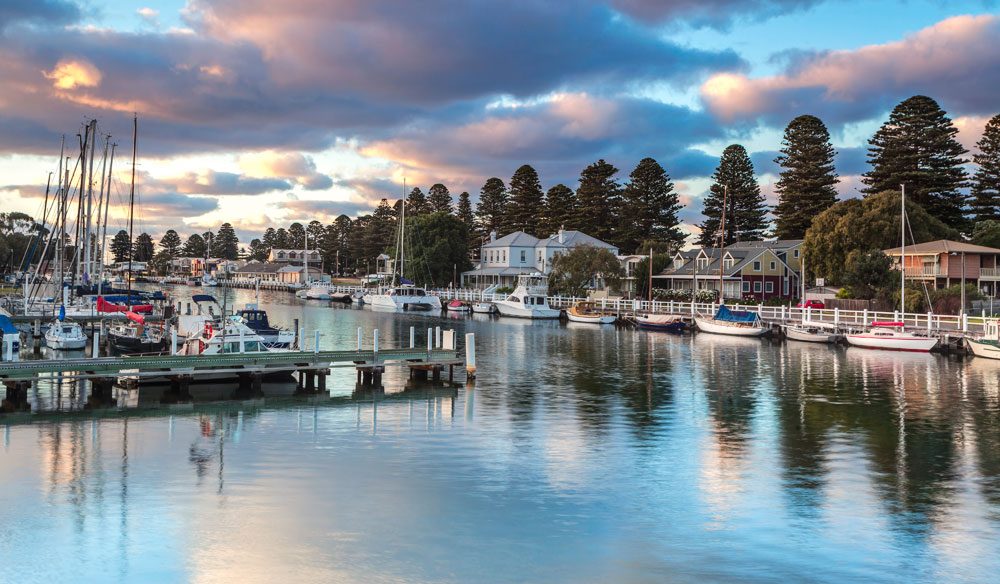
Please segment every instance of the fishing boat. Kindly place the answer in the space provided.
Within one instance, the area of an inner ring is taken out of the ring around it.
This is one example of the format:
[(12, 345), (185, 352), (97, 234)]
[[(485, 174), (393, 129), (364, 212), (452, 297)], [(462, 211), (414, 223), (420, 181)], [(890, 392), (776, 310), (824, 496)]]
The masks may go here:
[(477, 302), (472, 304), (472, 312), (478, 314), (494, 314), (496, 311), (496, 307), (492, 303), (488, 302)]
[(695, 316), (695, 323), (700, 331), (708, 333), (734, 336), (757, 337), (763, 336), (767, 332), (767, 328), (763, 325), (757, 313), (750, 311), (733, 311), (722, 303), (713, 317)]
[(523, 274), (518, 276), (518, 284), (512, 293), (502, 300), (495, 300), (494, 304), (500, 315), (513, 317), (535, 319), (556, 319), (560, 317), (560, 310), (549, 307), (546, 296), (548, 291), (547, 284), (547, 278), (538, 272), (531, 274)]
[(78, 323), (65, 320), (65, 312), (61, 311), (59, 317), (50, 325), (45, 333), (45, 338), (46, 344), (49, 348), (59, 350), (77, 350), (86, 348), (87, 338), (82, 328)]
[(786, 336), (789, 340), (804, 342), (825, 343), (833, 343), (840, 339), (837, 325), (818, 321), (804, 321), (797, 324), (791, 324), (783, 325), (783, 329)]
[(594, 303), (588, 302), (580, 302), (566, 310), (567, 317), (569, 321), (573, 322), (597, 324), (613, 324), (617, 319), (616, 315), (607, 312), (597, 307)]
[(167, 347), (167, 339), (161, 328), (146, 326), (145, 317), (134, 312), (126, 312), (127, 321), (113, 324), (108, 333), (109, 340), (113, 348), (119, 352), (132, 353), (151, 353), (164, 351)]
[(687, 330), (688, 326), (684, 320), (675, 315), (640, 314), (635, 317), (635, 321), (638, 328), (646, 330), (664, 331), (677, 334), (682, 333)]
[(268, 348), (290, 348), (295, 340), (295, 331), (281, 329), (271, 326), (266, 311), (258, 308), (256, 304), (248, 304), (245, 308), (237, 312), (237, 316), (242, 319), (242, 323), (252, 330)]
[(448, 311), (455, 312), (465, 312), (467, 313), (471, 311), (471, 307), (469, 304), (456, 299), (451, 301), (447, 303), (446, 308)]
[(872, 323), (868, 330), (858, 333), (850, 333), (844, 336), (848, 343), (853, 346), (865, 348), (919, 352), (928, 352), (937, 345), (938, 339), (922, 333), (906, 332), (904, 322), (891, 322), (877, 321)]

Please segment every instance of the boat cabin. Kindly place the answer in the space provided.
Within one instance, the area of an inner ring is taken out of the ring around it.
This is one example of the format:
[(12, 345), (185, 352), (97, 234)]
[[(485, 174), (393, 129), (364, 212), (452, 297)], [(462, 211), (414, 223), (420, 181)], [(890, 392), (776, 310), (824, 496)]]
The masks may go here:
[(389, 294), (394, 296), (405, 297), (419, 297), (428, 296), (424, 289), (412, 287), (398, 287), (390, 290)]

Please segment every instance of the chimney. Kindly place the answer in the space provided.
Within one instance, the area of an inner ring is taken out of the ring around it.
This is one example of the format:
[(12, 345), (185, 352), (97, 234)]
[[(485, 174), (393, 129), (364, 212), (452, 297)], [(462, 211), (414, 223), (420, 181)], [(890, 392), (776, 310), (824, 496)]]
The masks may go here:
[(494, 230), (490, 232), (490, 241), (496, 241), (497, 237), (497, 232), (498, 231)]
[(565, 242), (564, 232), (564, 228), (562, 227), (561, 226), (558, 232), (558, 240), (561, 245)]

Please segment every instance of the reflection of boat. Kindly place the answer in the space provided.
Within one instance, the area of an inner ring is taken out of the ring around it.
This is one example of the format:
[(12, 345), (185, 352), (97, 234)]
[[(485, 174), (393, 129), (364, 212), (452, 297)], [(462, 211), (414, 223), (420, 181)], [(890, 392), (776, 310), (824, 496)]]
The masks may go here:
[(549, 307), (547, 303), (547, 279), (539, 273), (518, 276), (518, 284), (514, 291), (503, 300), (495, 300), (494, 304), (501, 315), (506, 316), (535, 319), (555, 319), (560, 317), (560, 311)]
[(351, 294), (351, 301), (356, 304), (363, 305), (365, 301), (365, 293), (359, 290)]
[(471, 308), (470, 305), (459, 300), (452, 300), (446, 305), (447, 311), (458, 312), (470, 312)]
[(867, 332), (847, 334), (846, 339), (850, 345), (863, 348), (920, 352), (928, 352), (938, 343), (937, 339), (924, 334), (910, 333), (906, 332), (902, 322), (873, 322), (870, 328)]
[(652, 314), (644, 315), (640, 314), (635, 317), (636, 324), (639, 328), (647, 330), (656, 330), (674, 333), (683, 333), (687, 328), (686, 322), (679, 317), (674, 315), (662, 315)]
[(974, 339), (966, 336), (966, 341), (969, 348), (975, 356), (991, 359), (1000, 359), (1000, 320), (996, 319), (986, 319), (984, 324), (985, 328), (984, 334), (980, 337)]
[(762, 324), (757, 313), (749, 311), (732, 311), (723, 304), (718, 309), (715, 315), (711, 318), (696, 316), (695, 321), (699, 330), (708, 333), (736, 336), (758, 337), (763, 335), (768, 331)]
[(586, 302), (580, 302), (566, 310), (568, 320), (575, 322), (597, 324), (613, 324), (616, 320), (616, 316), (600, 309), (593, 303)]
[(472, 305), (472, 312), (479, 314), (492, 314), (496, 312), (496, 308), (492, 303), (488, 302), (477, 302)]
[(837, 326), (833, 324), (815, 321), (803, 321), (802, 323), (785, 325), (783, 328), (788, 339), (798, 341), (806, 342), (829, 343), (836, 342), (840, 336), (837, 332)]

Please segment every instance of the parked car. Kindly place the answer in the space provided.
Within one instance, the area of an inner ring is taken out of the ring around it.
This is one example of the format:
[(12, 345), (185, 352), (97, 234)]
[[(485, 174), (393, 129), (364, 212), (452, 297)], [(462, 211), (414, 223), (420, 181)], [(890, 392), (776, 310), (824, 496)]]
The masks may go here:
[(796, 306), (798, 308), (823, 309), (825, 308), (825, 304), (819, 300), (806, 300), (808, 301), (798, 303)]

